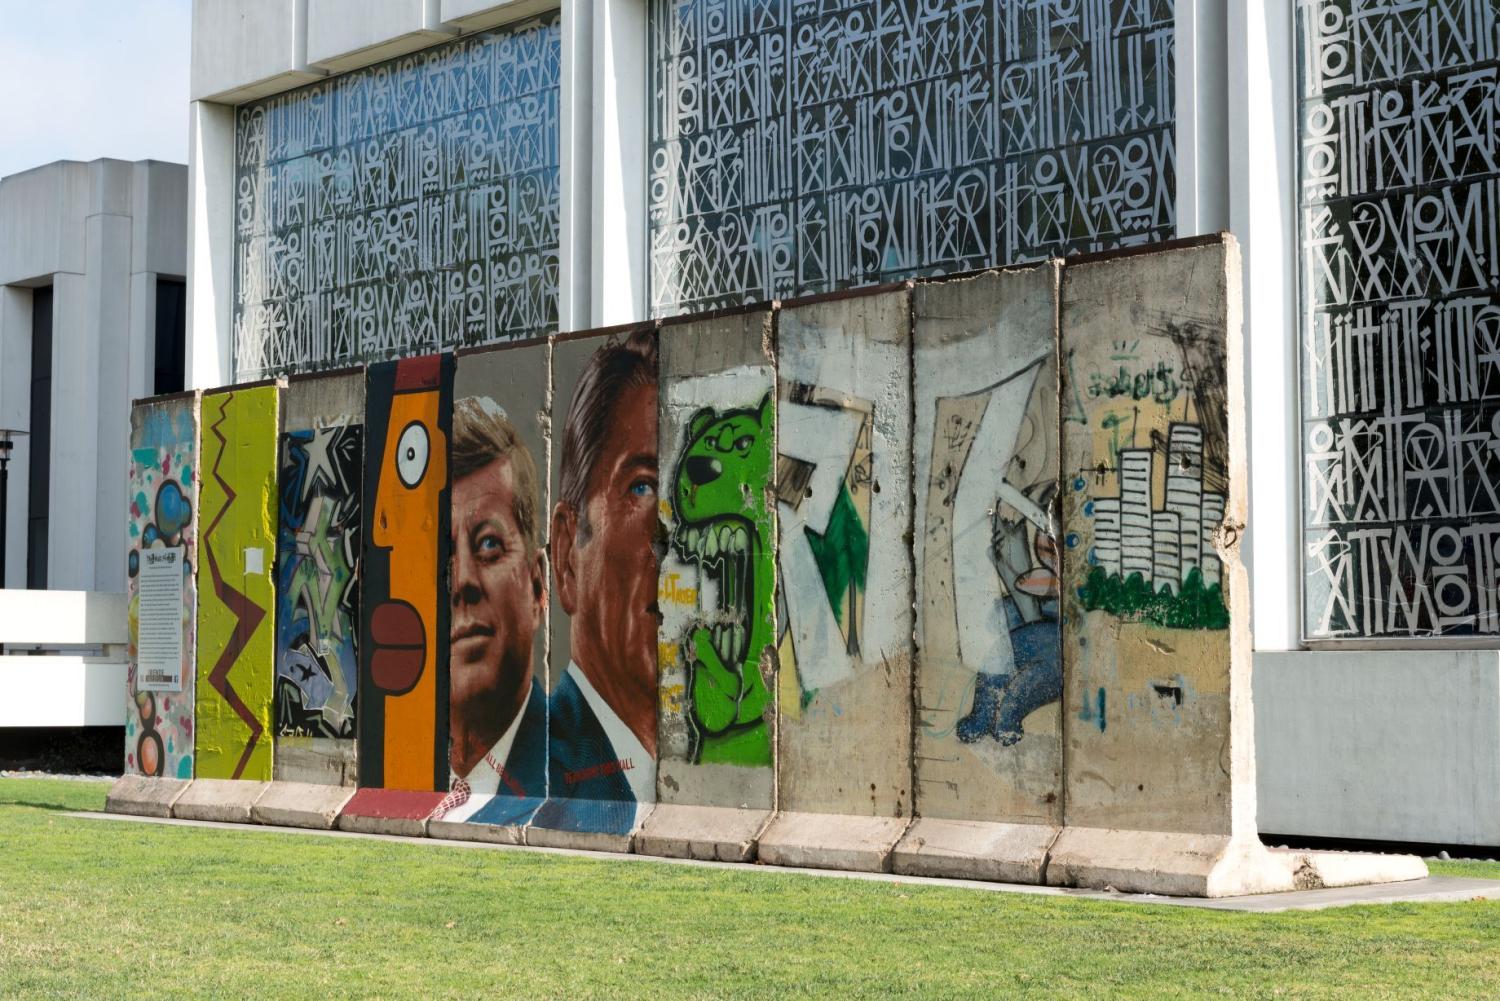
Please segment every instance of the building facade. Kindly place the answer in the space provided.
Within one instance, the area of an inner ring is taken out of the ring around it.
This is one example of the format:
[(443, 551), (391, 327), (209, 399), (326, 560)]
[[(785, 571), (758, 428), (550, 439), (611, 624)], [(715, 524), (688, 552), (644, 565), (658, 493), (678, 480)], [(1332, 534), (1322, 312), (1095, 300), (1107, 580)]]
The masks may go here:
[[(196, 0), (192, 75), (187, 384), (202, 388), (919, 277), (1231, 230), (1242, 246), (1251, 497), (1245, 549), (1252, 583), (1262, 829), (1273, 833), (1500, 845), (1500, 666), (1493, 526), (1500, 433), (1490, 401), (1500, 272), (1495, 128), (1500, 16), (1488, 0), (1443, 0), (1397, 5), (1364, 0), (1155, 0), (794, 3), (788, 0), (571, 0), (490, 4), (477, 0)], [(1151, 501), (1157, 450), (1122, 448), (1120, 497), (1099, 501), (1099, 560), (1121, 576), (1181, 590), (1218, 572), (1202, 533), (1225, 509), (1202, 442), (1184, 425), (1166, 443), (1165, 502)], [(1121, 367), (1097, 392), (1124, 398), (1177, 392), (1186, 373)]]

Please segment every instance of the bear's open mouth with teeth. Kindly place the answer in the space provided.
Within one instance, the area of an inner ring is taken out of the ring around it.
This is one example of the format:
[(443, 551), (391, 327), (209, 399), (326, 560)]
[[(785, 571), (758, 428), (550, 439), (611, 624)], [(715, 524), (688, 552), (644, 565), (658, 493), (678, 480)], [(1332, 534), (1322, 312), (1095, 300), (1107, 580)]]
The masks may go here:
[(750, 638), (750, 607), (754, 592), (754, 529), (747, 520), (734, 516), (723, 516), (700, 523), (679, 525), (673, 540), (676, 551), (685, 562), (698, 564), (705, 583), (711, 583), (716, 592), (712, 609), (706, 614), (704, 624), (709, 630), (713, 645), (724, 665), (734, 667), (744, 664)]

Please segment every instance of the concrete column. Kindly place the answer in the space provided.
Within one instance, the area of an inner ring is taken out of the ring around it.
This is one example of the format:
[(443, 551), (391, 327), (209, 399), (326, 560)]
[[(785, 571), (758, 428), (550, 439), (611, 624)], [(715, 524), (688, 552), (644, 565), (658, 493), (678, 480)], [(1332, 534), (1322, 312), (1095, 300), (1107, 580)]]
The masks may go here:
[(648, 6), (645, 0), (613, 0), (594, 5), (592, 168), (592, 286), (590, 300), (591, 324), (598, 327), (646, 319), (647, 228), (646, 223), (648, 68)]
[(1225, 112), (1226, 90), (1226, 15), (1223, 0), (1180, 0), (1177, 6), (1176, 69), (1177, 234), (1180, 238), (1215, 232), (1229, 227), (1229, 195), (1227, 178), (1228, 138)]
[(157, 275), (152, 272), (137, 272), (129, 275), (128, 359), (128, 371), (123, 374), (127, 402), (154, 395), (156, 290)]
[(1248, 530), (1243, 551), (1251, 575), (1254, 639), (1256, 650), (1295, 650), (1300, 644), (1300, 438), (1297, 425), (1300, 399), (1297, 347), (1297, 244), (1295, 208), (1295, 127), (1293, 101), (1292, 20), (1290, 5), (1230, 0), (1229, 9), (1228, 95), (1230, 226), (1243, 249), (1244, 341), (1251, 480)]
[[(97, 428), (100, 415), (100, 365), (94, 354), (97, 336), (90, 328), (91, 301), (97, 302), (101, 291), (88, 275), (61, 273), (54, 276), (53, 327), (52, 426), (49, 491), (48, 584), (50, 589), (94, 590), (94, 576), (99, 440), (91, 431)], [(96, 259), (103, 232), (96, 232), (89, 255)]]
[[(28, 289), (0, 286), (0, 428), (29, 429), (31, 353), (32, 292)], [(6, 564), (0, 568), (0, 587), (23, 587), (25, 583), (26, 549), (26, 524), (28, 515), (29, 437), (16, 439), (10, 454), (7, 522), (0, 529), (6, 533)]]
[(563, 0), (561, 14), (560, 127), (560, 199), (559, 330), (567, 331), (585, 328), (590, 324), (591, 261), (590, 234), (593, 221), (590, 185), (593, 171), (594, 0)]
[(190, 105), (186, 335), (186, 388), (206, 388), (227, 384), (232, 380), (233, 228), (235, 196), (233, 107), (200, 101)]

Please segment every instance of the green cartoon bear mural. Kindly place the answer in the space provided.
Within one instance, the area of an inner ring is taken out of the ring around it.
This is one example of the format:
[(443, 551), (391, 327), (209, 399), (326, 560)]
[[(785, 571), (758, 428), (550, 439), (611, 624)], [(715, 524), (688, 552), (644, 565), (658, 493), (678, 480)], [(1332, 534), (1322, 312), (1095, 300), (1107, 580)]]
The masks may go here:
[(687, 690), (692, 739), (691, 760), (755, 766), (771, 764), (771, 743), (765, 713), (771, 697), (760, 668), (764, 651), (772, 649), (774, 630), (772, 524), (767, 501), (774, 452), (772, 399), (769, 394), (756, 407), (718, 412), (706, 407), (693, 415), (673, 481), (671, 499), (676, 525), (671, 544), (682, 560), (696, 565), (717, 596), (686, 636)]

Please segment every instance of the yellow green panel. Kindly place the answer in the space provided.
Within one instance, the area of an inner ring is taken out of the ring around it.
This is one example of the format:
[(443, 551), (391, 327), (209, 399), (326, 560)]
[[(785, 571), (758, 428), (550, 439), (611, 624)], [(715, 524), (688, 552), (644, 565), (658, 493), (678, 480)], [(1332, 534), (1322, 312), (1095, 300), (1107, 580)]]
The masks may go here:
[(274, 565), (276, 522), (276, 450), (278, 427), (278, 387), (263, 386), (204, 395), (202, 406), (200, 544), (197, 691), (196, 774), (203, 778), (269, 780), (272, 776), (271, 716), (274, 685)]

